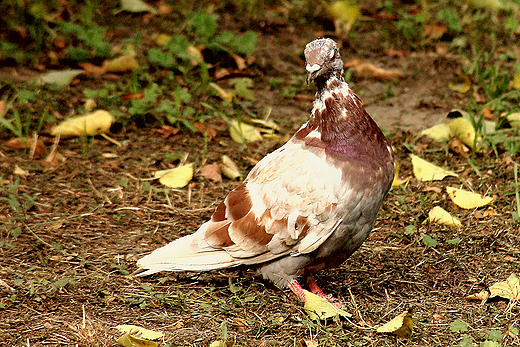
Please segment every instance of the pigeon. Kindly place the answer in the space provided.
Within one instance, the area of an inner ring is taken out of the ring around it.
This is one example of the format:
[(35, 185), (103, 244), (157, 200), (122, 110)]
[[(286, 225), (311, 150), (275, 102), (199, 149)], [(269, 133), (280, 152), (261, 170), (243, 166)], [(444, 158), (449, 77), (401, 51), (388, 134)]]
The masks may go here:
[(391, 187), (395, 172), (395, 163), (392, 149), (383, 133), (363, 107), (361, 102), (343, 78), (343, 63), (337, 45), (332, 39), (320, 38), (307, 44), (304, 51), (308, 84), (314, 81), (317, 91), (309, 120), (299, 128), (288, 142), (259, 161), (240, 185), (230, 192), (215, 210), (210, 220), (200, 226), (196, 232), (173, 241), (138, 260), (139, 276), (149, 275), (162, 271), (206, 271), (244, 265), (256, 268), (263, 277), (283, 289), (290, 288), (300, 299), (306, 300), (302, 283), (313, 293), (331, 301), (332, 297), (324, 294), (311, 275), (325, 268), (337, 267), (359, 248), (371, 231), (383, 201)]

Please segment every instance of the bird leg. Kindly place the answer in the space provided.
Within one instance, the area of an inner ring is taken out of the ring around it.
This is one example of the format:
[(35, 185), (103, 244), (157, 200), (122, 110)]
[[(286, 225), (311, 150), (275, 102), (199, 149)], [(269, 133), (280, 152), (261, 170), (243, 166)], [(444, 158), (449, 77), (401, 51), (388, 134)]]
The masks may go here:
[[(308, 276), (306, 279), (306, 283), (311, 293), (312, 293), (326, 300), (335, 306), (339, 308), (343, 306), (340, 302), (331, 295), (325, 294), (317, 284), (312, 277)], [(289, 286), (292, 292), (301, 300), (305, 303), (305, 294), (302, 287), (299, 282), (295, 279), (290, 282)]]

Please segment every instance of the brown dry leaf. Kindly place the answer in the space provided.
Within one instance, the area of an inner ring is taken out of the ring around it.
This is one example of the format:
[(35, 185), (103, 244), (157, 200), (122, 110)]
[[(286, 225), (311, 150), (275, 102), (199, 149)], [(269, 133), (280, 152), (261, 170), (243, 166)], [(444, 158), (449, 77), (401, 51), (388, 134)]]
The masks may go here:
[(34, 153), (40, 155), (44, 155), (46, 151), (46, 147), (42, 140), (37, 139), (35, 147), (34, 144), (34, 139), (32, 138), (12, 138), (5, 143), (5, 145), (11, 148), (18, 149), (29, 149), (34, 147), (35, 148)]
[(224, 68), (219, 68), (221, 69), (217, 69), (214, 75), (215, 79), (217, 79), (218, 80), (230, 75), (231, 75), (231, 73), (228, 69)]
[(123, 94), (120, 96), (123, 101), (127, 101), (137, 99), (144, 99), (144, 93), (142, 92), (135, 92), (131, 93), (127, 93)]
[(198, 132), (203, 133), (201, 134), (207, 133), (208, 138), (208, 142), (209, 141), (214, 138), (217, 134), (217, 132), (215, 129), (204, 124), (199, 122), (194, 122), (193, 125), (196, 128)]
[(432, 40), (436, 40), (441, 38), (446, 32), (447, 34), (447, 29), (445, 26), (439, 25), (426, 25), (424, 29), (424, 36)]
[(431, 186), (424, 186), (426, 187), (422, 190), (425, 192), (434, 192), (441, 195), (442, 191), (439, 187)]
[(298, 341), (298, 342), (301, 347), (317, 347), (319, 346), (318, 342), (314, 340), (302, 339)]
[(238, 70), (242, 71), (243, 70), (247, 68), (246, 60), (240, 56), (235, 54), (231, 54), (231, 56), (234, 60), (237, 66)]
[(88, 75), (92, 75), (97, 76), (105, 74), (107, 71), (105, 67), (101, 67), (90, 63), (79, 63), (78, 65), (83, 68), (86, 74)]
[(5, 101), (4, 100), (0, 100), (0, 115), (4, 115), (3, 114), (5, 111), (7, 105)]
[(209, 164), (202, 167), (201, 172), (202, 176), (208, 179), (212, 180), (216, 182), (221, 182), (222, 180), (222, 176), (220, 168), (218, 164), (216, 163), (212, 163), (214, 164)]
[(160, 129), (153, 129), (153, 133), (159, 133), (165, 139), (169, 138), (171, 136), (176, 135), (179, 131), (180, 133), (180, 129), (172, 127), (167, 125), (163, 125)]
[(486, 107), (482, 110), (482, 114), (485, 119), (491, 120), (495, 120), (495, 116), (492, 111), (490, 107)]
[(377, 67), (370, 63), (365, 62), (358, 60), (352, 60), (346, 64), (346, 67), (353, 67), (357, 75), (361, 77), (366, 77), (375, 78), (381, 80), (391, 80), (403, 78), (406, 76), (403, 72), (393, 69), (386, 69)]
[(468, 158), (470, 156), (470, 152), (469, 148), (465, 146), (463, 142), (457, 138), (451, 138), (449, 142), (449, 149), (453, 152), (457, 154), (458, 154), (464, 158)]
[(165, 2), (160, 2), (157, 7), (158, 13), (163, 15), (165, 14), (169, 14), (173, 12), (173, 7), (169, 5), (164, 3)]
[(489, 292), (485, 290), (482, 290), (482, 291), (476, 294), (472, 294), (465, 297), (466, 300), (471, 300), (486, 301), (489, 297)]

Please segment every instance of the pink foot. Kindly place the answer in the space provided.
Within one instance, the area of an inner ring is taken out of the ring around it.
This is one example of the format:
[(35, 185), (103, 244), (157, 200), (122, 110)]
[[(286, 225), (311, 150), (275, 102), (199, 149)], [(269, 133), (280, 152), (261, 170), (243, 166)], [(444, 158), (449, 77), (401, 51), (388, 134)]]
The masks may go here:
[[(309, 288), (310, 292), (326, 300), (335, 306), (339, 308), (343, 306), (340, 302), (331, 295), (326, 295), (312, 278), (308, 278), (306, 282)], [(291, 281), (289, 286), (292, 292), (301, 300), (305, 302), (305, 294), (302, 287), (297, 280)]]

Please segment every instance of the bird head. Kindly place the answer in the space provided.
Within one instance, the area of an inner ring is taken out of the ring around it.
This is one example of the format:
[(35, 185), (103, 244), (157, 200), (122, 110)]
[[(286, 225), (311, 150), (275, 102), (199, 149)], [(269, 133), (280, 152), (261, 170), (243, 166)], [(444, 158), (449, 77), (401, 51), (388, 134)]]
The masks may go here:
[(307, 79), (307, 84), (314, 80), (319, 79), (327, 80), (333, 73), (341, 73), (343, 70), (343, 62), (341, 59), (337, 45), (332, 39), (323, 38), (321, 39), (317, 39), (307, 44), (304, 53), (306, 61)]

